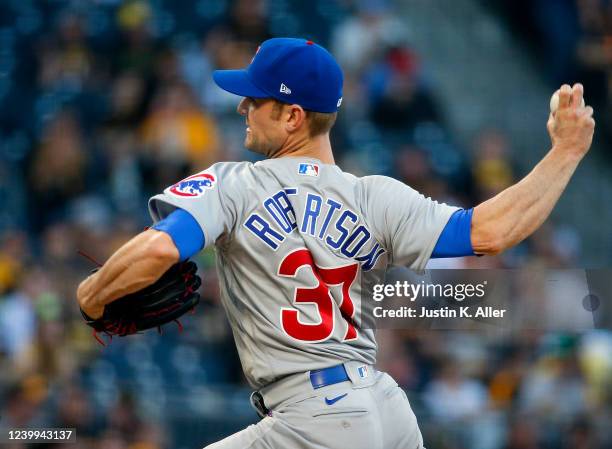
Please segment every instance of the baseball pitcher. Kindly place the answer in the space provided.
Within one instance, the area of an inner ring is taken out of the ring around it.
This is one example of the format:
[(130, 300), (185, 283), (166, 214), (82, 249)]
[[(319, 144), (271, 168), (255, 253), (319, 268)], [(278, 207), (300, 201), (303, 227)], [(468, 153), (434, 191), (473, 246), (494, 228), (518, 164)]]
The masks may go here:
[(245, 147), (266, 157), (262, 162), (220, 162), (181, 181), (150, 199), (149, 206), (155, 225), (120, 248), (99, 271), (82, 282), (77, 293), (80, 308), (93, 320), (103, 315), (106, 304), (147, 287), (179, 261), (185, 261), (205, 247), (215, 245), (223, 301), (247, 379), (255, 390), (251, 399), (263, 420), (209, 447), (217, 449), (260, 448), (357, 448), (414, 449), (423, 448), (422, 436), (406, 395), (389, 375), (375, 369), (377, 347), (373, 330), (364, 327), (360, 311), (363, 275), (395, 263), (422, 270), (430, 258), (496, 254), (522, 241), (545, 221), (591, 143), (594, 129), (593, 109), (582, 105), (583, 89), (580, 84), (560, 87), (558, 108), (550, 117), (547, 125), (552, 141), (552, 148), (526, 178), (473, 209), (464, 210), (430, 200), (404, 184), (383, 176), (356, 177), (335, 166), (329, 135), (342, 101), (343, 73), (333, 57), (321, 46), (303, 39), (277, 38), (263, 42), (247, 69), (215, 71), (214, 80), (223, 89), (242, 97), (237, 110), (246, 120)]

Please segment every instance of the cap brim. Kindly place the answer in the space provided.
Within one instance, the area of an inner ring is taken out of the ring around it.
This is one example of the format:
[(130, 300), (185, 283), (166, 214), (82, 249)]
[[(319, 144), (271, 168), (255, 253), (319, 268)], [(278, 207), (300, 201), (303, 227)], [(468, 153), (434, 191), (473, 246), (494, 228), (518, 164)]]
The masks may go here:
[(218, 86), (224, 90), (237, 95), (245, 97), (260, 98), (266, 98), (271, 96), (264, 91), (256, 87), (251, 81), (247, 74), (246, 70), (215, 70), (213, 73), (213, 79)]

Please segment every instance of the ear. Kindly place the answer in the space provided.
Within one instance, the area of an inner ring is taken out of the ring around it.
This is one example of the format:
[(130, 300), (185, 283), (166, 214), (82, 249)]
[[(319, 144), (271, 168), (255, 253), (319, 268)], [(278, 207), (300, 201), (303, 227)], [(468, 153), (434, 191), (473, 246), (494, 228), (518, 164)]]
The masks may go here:
[(299, 105), (295, 104), (291, 104), (286, 107), (285, 112), (285, 128), (288, 133), (293, 133), (301, 129), (306, 125), (306, 111)]

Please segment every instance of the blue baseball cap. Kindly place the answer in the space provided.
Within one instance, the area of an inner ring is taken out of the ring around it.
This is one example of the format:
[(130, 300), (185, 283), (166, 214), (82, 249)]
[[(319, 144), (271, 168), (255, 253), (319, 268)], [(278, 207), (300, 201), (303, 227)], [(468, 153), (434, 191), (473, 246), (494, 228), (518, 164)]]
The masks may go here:
[(339, 65), (327, 50), (309, 40), (292, 38), (273, 38), (263, 42), (247, 68), (238, 70), (215, 70), (212, 76), (217, 85), (228, 92), (245, 97), (260, 98), (274, 98), (285, 103), (301, 105), (305, 110), (327, 113), (337, 112), (342, 100), (343, 73)]

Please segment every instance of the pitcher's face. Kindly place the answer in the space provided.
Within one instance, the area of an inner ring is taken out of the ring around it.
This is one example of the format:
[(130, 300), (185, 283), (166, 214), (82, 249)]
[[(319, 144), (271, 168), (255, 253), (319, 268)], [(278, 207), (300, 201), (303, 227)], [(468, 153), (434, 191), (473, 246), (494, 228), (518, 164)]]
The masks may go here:
[(273, 99), (258, 99), (246, 97), (242, 99), (237, 108), (237, 112), (245, 117), (247, 126), (244, 144), (246, 148), (254, 152), (270, 157), (274, 155), (281, 147), (287, 138), (287, 134), (284, 128), (281, 117), (282, 108), (279, 112), (279, 107)]

